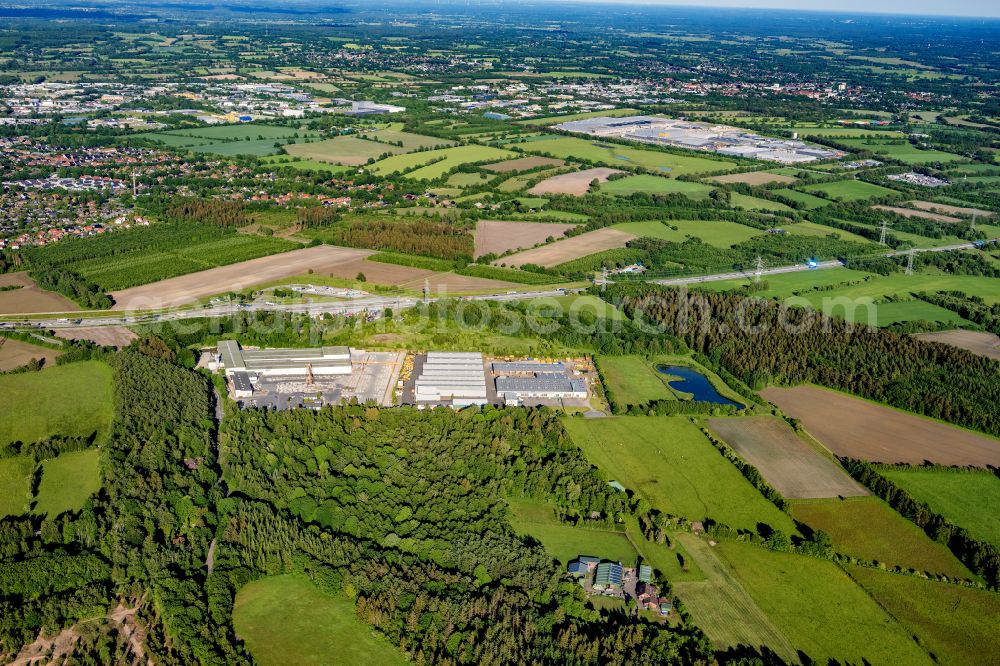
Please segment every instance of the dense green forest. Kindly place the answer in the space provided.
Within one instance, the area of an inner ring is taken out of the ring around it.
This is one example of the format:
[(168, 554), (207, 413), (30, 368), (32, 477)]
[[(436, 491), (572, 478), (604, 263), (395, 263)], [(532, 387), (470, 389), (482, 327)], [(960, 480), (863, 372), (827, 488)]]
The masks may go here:
[(115, 370), (116, 423), (103, 453), (103, 489), (79, 512), (48, 519), (22, 517), (0, 520), (0, 653), (11, 654), (42, 630), (52, 632), (86, 619), (101, 628), (83, 636), (73, 656), (85, 662), (113, 662), (124, 654), (127, 639), (105, 617), (116, 603), (134, 604), (149, 633), (149, 655), (162, 664), (227, 663), (251, 660), (235, 639), (230, 619), (234, 595), (248, 581), (278, 572), (299, 572), (354, 599), (359, 615), (420, 662), (465, 663), (553, 662), (569, 658), (576, 663), (709, 663), (712, 650), (698, 629), (628, 622), (623, 616), (603, 617), (586, 607), (580, 587), (567, 581), (540, 545), (516, 536), (508, 523), (507, 497), (537, 498), (553, 504), (575, 520), (615, 520), (633, 510), (569, 441), (556, 413), (545, 409), (430, 411), (353, 406), (294, 412), (243, 411), (230, 414), (217, 434), (209, 379), (172, 363), (166, 345), (141, 344), (107, 358)]
[(749, 300), (725, 294), (697, 293), (638, 284), (611, 286), (603, 296), (612, 302), (620, 304), (631, 317), (661, 327), (664, 332), (680, 337), (692, 349), (711, 358), (754, 389), (770, 384), (812, 382), (844, 390), (903, 409), (1000, 436), (1000, 414), (995, 407), (1000, 399), (1000, 384), (997, 380), (996, 362), (960, 349), (939, 345), (927, 345), (910, 337), (819, 315), (811, 310), (784, 307), (768, 299)]

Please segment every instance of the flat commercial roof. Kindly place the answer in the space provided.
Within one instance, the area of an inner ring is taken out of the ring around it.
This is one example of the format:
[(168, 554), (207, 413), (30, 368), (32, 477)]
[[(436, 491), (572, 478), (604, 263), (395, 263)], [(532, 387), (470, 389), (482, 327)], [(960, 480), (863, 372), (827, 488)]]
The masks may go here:
[(531, 377), (499, 377), (495, 380), (497, 393), (514, 392), (532, 393), (536, 392), (559, 393), (577, 393), (586, 391), (586, 384), (581, 380), (572, 380), (568, 378), (555, 379)]
[(562, 363), (555, 363), (527, 362), (519, 361), (517, 362), (496, 362), (492, 363), (492, 371), (496, 374), (500, 375), (514, 373), (523, 373), (527, 372), (536, 373), (564, 373), (567, 367)]
[(247, 372), (242, 371), (238, 371), (231, 374), (234, 391), (239, 392), (247, 392), (252, 393), (253, 390), (253, 386)]
[(336, 369), (351, 366), (350, 349), (345, 346), (328, 346), (312, 348), (271, 348), (250, 350), (242, 348), (236, 340), (220, 340), (217, 344), (217, 349), (222, 358), (222, 362), (228, 372), (233, 372), (242, 370), (255, 371), (293, 369), (304, 369), (307, 364), (312, 364), (315, 371), (321, 371), (325, 368)]

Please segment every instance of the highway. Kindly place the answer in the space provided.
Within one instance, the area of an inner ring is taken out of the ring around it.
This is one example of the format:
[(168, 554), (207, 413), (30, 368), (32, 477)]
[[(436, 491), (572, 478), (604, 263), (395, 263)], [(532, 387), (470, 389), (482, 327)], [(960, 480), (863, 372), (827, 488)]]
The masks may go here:
[[(360, 298), (325, 302), (283, 304), (261, 301), (246, 303), (225, 302), (175, 309), (164, 312), (129, 312), (122, 313), (107, 311), (107, 315), (81, 318), (63, 314), (58, 317), (37, 315), (0, 324), (0, 330), (40, 328), (58, 330), (112, 326), (127, 326), (205, 317), (226, 317), (242, 312), (270, 311), (307, 314), (314, 317), (329, 313), (333, 315), (354, 315), (366, 313), (380, 313), (387, 308), (398, 310), (412, 308), (423, 301), (419, 297), (368, 296)], [(578, 289), (551, 289), (528, 291), (509, 291), (461, 297), (448, 296), (468, 301), (489, 301), (504, 302), (561, 296), (583, 291)], [(754, 271), (728, 271), (709, 275), (645, 280), (655, 284), (674, 286), (752, 278), (758, 274)], [(803, 263), (762, 269), (758, 275), (763, 276), (843, 267), (843, 263), (838, 260), (817, 262), (814, 267)], [(972, 249), (976, 246), (971, 242), (938, 247), (913, 249), (917, 253)], [(911, 250), (903, 250), (874, 255), (881, 257), (904, 256)], [(428, 301), (436, 301), (437, 297), (431, 297)]]
[[(127, 326), (206, 317), (227, 317), (243, 312), (255, 312), (268, 311), (307, 314), (314, 317), (329, 313), (333, 315), (354, 315), (366, 313), (381, 313), (387, 308), (398, 310), (411, 308), (424, 301), (420, 297), (369, 296), (360, 298), (326, 302), (283, 304), (260, 301), (247, 303), (223, 302), (156, 313), (120, 313), (109, 311), (103, 316), (79, 318), (72, 315), (62, 315), (58, 318), (35, 315), (0, 324), (0, 330), (41, 328), (62, 331), (84, 328), (112, 326)], [(447, 298), (471, 301), (513, 301), (562, 296), (583, 291), (579, 289), (552, 289), (528, 291), (517, 291), (457, 297), (452, 295)], [(428, 302), (437, 301), (437, 297), (429, 297)]]
[[(668, 286), (676, 286), (728, 280), (752, 278), (758, 276), (763, 276), (823, 269), (841, 268), (845, 265), (839, 260), (817, 262), (813, 267), (804, 263), (762, 269), (759, 273), (755, 271), (735, 271), (699, 276), (691, 276), (675, 278), (653, 279), (647, 281), (657, 284)], [(940, 252), (958, 250), (972, 249), (976, 247), (973, 242), (926, 248), (915, 248), (911, 251), (916, 253), (931, 252)], [(905, 256), (912, 250), (900, 250), (883, 253), (875, 256), (884, 257)], [(992, 242), (1000, 241), (994, 238)]]

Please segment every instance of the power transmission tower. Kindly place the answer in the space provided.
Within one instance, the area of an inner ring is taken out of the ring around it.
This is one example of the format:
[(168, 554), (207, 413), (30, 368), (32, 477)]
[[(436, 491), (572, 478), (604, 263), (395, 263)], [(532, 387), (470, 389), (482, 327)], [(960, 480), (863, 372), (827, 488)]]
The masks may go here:
[(879, 243), (882, 245), (886, 245), (887, 227), (887, 220), (883, 220), (882, 223)]
[(133, 168), (132, 175), (132, 183), (133, 197), (137, 197), (137, 187), (136, 176), (136, 172)]
[(913, 267), (915, 252), (915, 248), (909, 249), (908, 256), (907, 265), (905, 273), (907, 275), (913, 275)]
[(763, 273), (764, 263), (762, 258), (759, 254), (756, 258), (755, 272), (754, 274), (755, 278), (754, 282), (759, 282), (760, 279)]
[(970, 223), (970, 230), (974, 230), (975, 228), (976, 218), (976, 214), (973, 214), (973, 216)]

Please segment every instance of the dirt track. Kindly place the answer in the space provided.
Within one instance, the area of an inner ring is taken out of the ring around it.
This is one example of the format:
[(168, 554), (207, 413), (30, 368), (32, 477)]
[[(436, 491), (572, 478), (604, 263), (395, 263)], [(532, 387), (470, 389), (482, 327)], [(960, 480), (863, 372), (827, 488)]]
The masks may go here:
[(553, 266), (605, 250), (624, 247), (627, 242), (636, 236), (622, 231), (604, 228), (562, 240), (537, 248), (527, 250), (493, 262), (497, 265), (518, 266), (526, 264), (533, 264), (548, 267)]
[(20, 285), (22, 288), (6, 291), (0, 291), (0, 314), (42, 313), (51, 312), (69, 312), (81, 309), (78, 305), (59, 294), (39, 288), (25, 271), (0, 275), (0, 286)]
[(591, 182), (596, 179), (600, 182), (606, 182), (609, 176), (622, 172), (616, 169), (601, 167), (554, 176), (538, 183), (528, 191), (531, 195), (562, 194), (581, 196), (587, 193)]
[(116, 310), (163, 308), (186, 304), (208, 296), (239, 290), (286, 277), (305, 274), (311, 269), (319, 275), (328, 275), (342, 265), (359, 260), (371, 254), (370, 250), (364, 250), (321, 245), (198, 272), (112, 293)]
[(963, 215), (983, 217), (994, 217), (995, 213), (991, 211), (968, 207), (955, 206), (925, 201), (918, 201), (908, 201), (908, 205), (912, 206), (921, 210), (930, 211), (936, 211), (947, 214), (954, 215)]
[(785, 414), (801, 420), (807, 430), (836, 455), (876, 462), (922, 464), (925, 460), (944, 465), (977, 466), (1000, 466), (1000, 440), (911, 414), (845, 394), (810, 385), (791, 388), (770, 387), (760, 392), (761, 396), (777, 405)]
[(100, 327), (88, 327), (69, 329), (60, 329), (55, 332), (58, 337), (71, 340), (88, 340), (102, 346), (111, 346), (119, 348), (126, 346), (139, 336), (127, 328), (120, 326), (102, 326)]
[(834, 462), (811, 448), (797, 436), (784, 420), (770, 416), (739, 418), (717, 418), (708, 420), (709, 428), (727, 442), (741, 457), (759, 470), (766, 480), (787, 499), (826, 498), (860, 496), (869, 495), (868, 491), (854, 480)]
[(475, 234), (475, 257), (491, 253), (498, 254), (517, 249), (530, 248), (545, 241), (549, 236), (559, 238), (576, 225), (561, 223), (543, 223), (481, 220), (477, 223)]
[(4, 372), (24, 365), (33, 359), (44, 359), (46, 367), (53, 362), (62, 353), (56, 350), (30, 344), (14, 339), (7, 339), (0, 346), (0, 372)]
[(913, 335), (917, 339), (929, 342), (937, 342), (950, 345), (964, 349), (978, 355), (1000, 360), (1000, 336), (987, 332), (957, 329), (955, 330), (918, 334)]
[(948, 223), (956, 223), (961, 222), (961, 219), (936, 213), (900, 207), (880, 205), (877, 205), (872, 208), (893, 213), (909, 218), (926, 219), (939, 222)]

